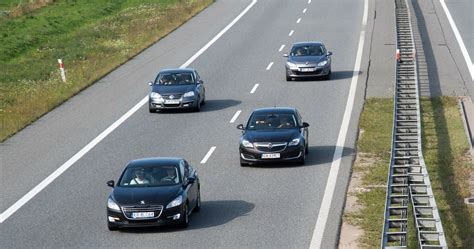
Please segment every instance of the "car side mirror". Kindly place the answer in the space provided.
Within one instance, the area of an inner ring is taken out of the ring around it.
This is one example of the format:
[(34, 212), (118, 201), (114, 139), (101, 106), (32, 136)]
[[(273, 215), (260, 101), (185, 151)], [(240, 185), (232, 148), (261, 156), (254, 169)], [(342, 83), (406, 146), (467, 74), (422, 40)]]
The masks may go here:
[(309, 127), (309, 124), (305, 122), (303, 122), (302, 127), (303, 128), (305, 128)]
[(244, 130), (244, 128), (243, 124), (239, 124), (239, 126), (238, 124), (236, 128), (240, 130)]
[(189, 177), (187, 180), (187, 184), (194, 184), (196, 181), (197, 180), (193, 177)]
[(285, 54), (284, 52), (283, 57), (289, 57), (289, 56), (286, 52)]
[(198, 84), (203, 84), (204, 83), (203, 80), (198, 80), (198, 82), (197, 80)]
[(115, 184), (114, 180), (109, 180), (111, 181), (107, 181), (107, 186), (112, 187), (112, 189), (115, 185)]
[(333, 54), (330, 50), (328, 53), (327, 51), (327, 56), (329, 56), (333, 55)]
[(147, 83), (149, 84), (147, 85), (152, 86), (153, 84), (153, 82), (151, 81)]

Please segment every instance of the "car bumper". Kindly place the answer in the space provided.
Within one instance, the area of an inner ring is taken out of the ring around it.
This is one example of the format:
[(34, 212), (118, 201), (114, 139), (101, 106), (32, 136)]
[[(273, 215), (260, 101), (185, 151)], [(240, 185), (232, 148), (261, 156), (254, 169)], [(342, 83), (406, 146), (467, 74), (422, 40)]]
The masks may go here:
[(125, 216), (123, 212), (118, 212), (114, 210), (107, 209), (107, 219), (109, 226), (118, 228), (133, 227), (148, 227), (161, 226), (174, 225), (178, 224), (181, 220), (183, 213), (183, 207), (179, 206), (180, 207), (176, 207), (168, 209), (164, 209), (161, 213), (157, 218), (145, 219), (131, 219)]
[(150, 98), (149, 101), (149, 105), (150, 109), (158, 109), (156, 110), (165, 109), (181, 109), (196, 108), (198, 104), (198, 100), (194, 99), (186, 99), (180, 100), (180, 102), (176, 104), (167, 104), (162, 101)]
[[(248, 148), (240, 146), (239, 150), (240, 154), (240, 157), (243, 162), (250, 163), (276, 162), (298, 161), (300, 159), (304, 156), (304, 145), (300, 145), (296, 146), (288, 147), (282, 151), (271, 152), (261, 151), (254, 148)], [(262, 158), (262, 154), (271, 154), (274, 153), (279, 153), (279, 158)]]
[(313, 70), (315, 71), (307, 72), (300, 71), (303, 70), (300, 68), (296, 70), (292, 70), (288, 67), (286, 67), (286, 71), (288, 76), (293, 78), (297, 78), (316, 77), (325, 76), (329, 75), (331, 71), (331, 67), (330, 66), (326, 66), (324, 67), (317, 67)]

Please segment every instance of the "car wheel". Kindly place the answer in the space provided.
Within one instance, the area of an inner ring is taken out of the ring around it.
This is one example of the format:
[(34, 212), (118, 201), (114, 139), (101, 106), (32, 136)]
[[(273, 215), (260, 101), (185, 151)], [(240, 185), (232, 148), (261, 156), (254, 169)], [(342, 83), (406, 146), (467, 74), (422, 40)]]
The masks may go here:
[(240, 165), (243, 167), (248, 167), (250, 164), (241, 159), (240, 160)]
[(119, 229), (117, 226), (113, 225), (109, 222), (108, 221), (107, 227), (108, 225), (108, 230), (111, 231), (115, 231)]
[(195, 111), (198, 112), (200, 112), (201, 108), (201, 103), (199, 100), (196, 107), (195, 106)]
[(201, 105), (205, 105), (206, 104), (205, 99), (205, 95), (204, 93), (203, 99)]
[(182, 217), (180, 222), (179, 227), (184, 228), (188, 227), (189, 223), (189, 212), (188, 203), (186, 203), (184, 209), (184, 213), (183, 211)]
[(292, 79), (287, 73), (286, 77), (286, 81), (291, 81)]
[(298, 158), (297, 164), (300, 165), (304, 165), (305, 163), (306, 152), (305, 154), (304, 152), (302, 156), (299, 160)]
[(308, 155), (309, 153), (309, 149), (307, 145), (305, 147), (305, 154)]
[(197, 200), (196, 205), (193, 210), (195, 212), (199, 212), (201, 208), (201, 198), (200, 189), (198, 189)]

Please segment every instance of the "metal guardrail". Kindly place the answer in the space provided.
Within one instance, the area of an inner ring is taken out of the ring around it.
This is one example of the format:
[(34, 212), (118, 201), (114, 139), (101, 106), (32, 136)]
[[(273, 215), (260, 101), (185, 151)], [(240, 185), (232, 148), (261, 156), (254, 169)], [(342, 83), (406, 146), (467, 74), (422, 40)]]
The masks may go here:
[(392, 131), (392, 144), (390, 166), (388, 176), (384, 223), (381, 248), (406, 248), (408, 240), (408, 224), (409, 214), (413, 215), (416, 229), (419, 248), (447, 248), (446, 240), (431, 186), (429, 177), (422, 154), (420, 112), (416, 52), (407, 0), (395, 0), (395, 4), (397, 32), (397, 55), (396, 76), (394, 100), (394, 121)]

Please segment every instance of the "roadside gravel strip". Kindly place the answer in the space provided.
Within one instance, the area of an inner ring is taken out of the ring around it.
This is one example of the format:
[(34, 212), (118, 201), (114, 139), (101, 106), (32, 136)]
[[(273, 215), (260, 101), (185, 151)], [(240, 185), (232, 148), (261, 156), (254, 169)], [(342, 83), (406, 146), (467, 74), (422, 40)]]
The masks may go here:
[[(144, 105), (147, 104), (148, 96), (145, 96), (144, 98), (121, 117), (100, 134), (56, 170), (50, 175), (21, 198), (6, 210), (0, 214), (0, 223), (2, 223), (25, 204), (63, 173), (70, 167), (98, 144)], [(228, 30), (251, 8), (256, 4), (257, 0), (253, 0), (239, 15), (211, 40), (195, 54), (179, 67), (184, 68), (188, 66), (204, 52)]]

